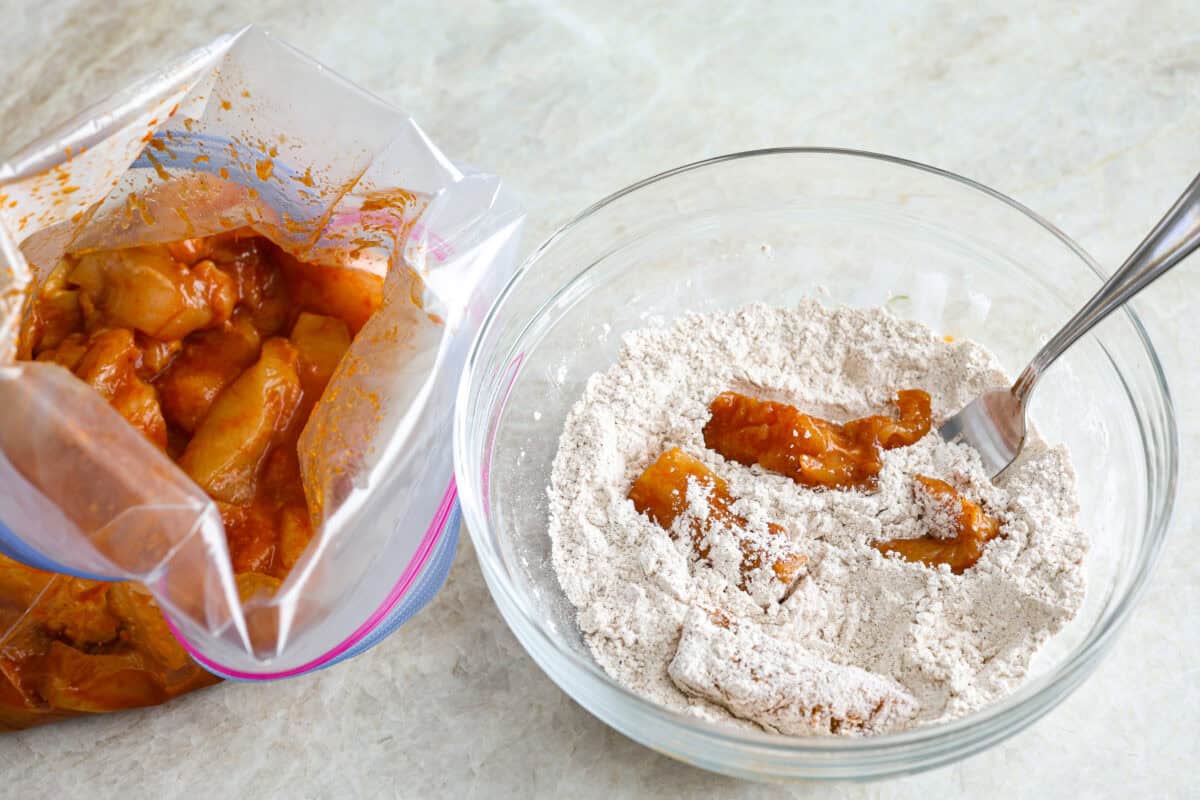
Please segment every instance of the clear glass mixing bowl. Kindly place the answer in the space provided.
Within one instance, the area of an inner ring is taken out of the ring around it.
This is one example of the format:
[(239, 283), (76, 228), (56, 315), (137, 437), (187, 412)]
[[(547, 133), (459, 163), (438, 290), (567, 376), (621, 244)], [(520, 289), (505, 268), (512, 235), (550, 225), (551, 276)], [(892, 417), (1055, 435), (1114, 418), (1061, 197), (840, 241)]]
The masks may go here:
[(546, 527), (546, 488), (563, 420), (591, 374), (613, 363), (625, 331), (670, 320), (686, 310), (707, 311), (760, 302), (784, 306), (812, 296), (827, 304), (888, 307), (899, 316), (919, 320), (948, 335), (973, 339), (989, 347), (1013, 374), (1101, 283), (1101, 271), (1086, 253), (1050, 224), (1013, 201), (977, 183), (919, 164), (867, 153), (824, 149), (782, 149), (730, 155), (675, 169), (626, 188), (584, 211), (541, 246), (506, 287), (474, 344), (459, 392), (454, 446), (464, 513), (488, 586), (504, 618), (535, 661), (570, 696), (606, 723), (651, 748), (707, 769), (752, 779), (871, 778), (930, 769), (965, 757), (1016, 733), (1053, 708), (1091, 673), (1142, 589), (1163, 543), (1176, 485), (1177, 439), (1168, 391), (1154, 351), (1132, 309), (1114, 315), (1055, 364), (1036, 392), (1032, 416), (1045, 439), (1069, 445), (1078, 474), (1083, 524), (1091, 536), (1086, 603), (1078, 617), (1037, 656), (1030, 677), (1015, 695), (957, 721), (869, 739), (796, 738), (742, 732), (670, 712), (616, 685), (593, 661), (554, 573)]

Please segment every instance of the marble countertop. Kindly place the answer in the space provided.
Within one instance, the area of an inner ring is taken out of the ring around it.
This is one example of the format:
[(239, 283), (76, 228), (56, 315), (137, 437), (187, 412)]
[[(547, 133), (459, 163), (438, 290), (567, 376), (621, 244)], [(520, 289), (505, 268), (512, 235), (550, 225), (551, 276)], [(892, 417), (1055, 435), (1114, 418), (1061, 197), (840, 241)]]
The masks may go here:
[[(653, 4), (413, 1), (404, 4), (267, 0), (212, 5), (158, 0), (0, 0), (0, 151), (10, 152), (78, 108), (175, 54), (254, 20), (414, 116), (446, 152), (509, 177), (531, 209), (529, 247), (574, 211), (618, 188), (664, 168), (721, 153), (781, 144), (822, 144), (877, 150), (932, 163), (992, 185), (1046, 215), (1106, 265), (1116, 265), (1200, 168), (1200, 43), (1191, 2), (993, 3), (992, 13), (960, 14), (955, 3), (851, 2), (838, 4), (702, 2), (672, 13)], [(488, 796), (922, 797), (975, 796), (1194, 797), (1195, 756), (1200, 738), (1200, 560), (1190, 543), (1200, 520), (1194, 493), (1200, 458), (1200, 370), (1187, 314), (1200, 312), (1200, 261), (1195, 259), (1150, 289), (1137, 304), (1165, 363), (1179, 413), (1183, 460), (1174, 530), (1152, 584), (1107, 659), (1074, 695), (1024, 733), (964, 762), (922, 775), (875, 784), (760, 786), (723, 778), (671, 761), (615, 733), (570, 701), (531, 661), (497, 615), (466, 537), (446, 589), (422, 614), (369, 654), (333, 669), (279, 684), (218, 686), (164, 706), (0, 737), (0, 782), (5, 796), (75, 798)]]

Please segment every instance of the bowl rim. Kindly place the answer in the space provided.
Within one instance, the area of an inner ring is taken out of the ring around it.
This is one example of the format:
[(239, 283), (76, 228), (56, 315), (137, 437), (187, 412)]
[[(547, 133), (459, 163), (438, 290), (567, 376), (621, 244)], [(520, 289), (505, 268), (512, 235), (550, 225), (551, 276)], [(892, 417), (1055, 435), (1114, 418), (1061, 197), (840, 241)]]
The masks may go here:
[[(1132, 326), (1151, 370), (1162, 413), (1164, 470), (1159, 477), (1161, 504), (1147, 508), (1146, 546), (1137, 554), (1140, 562), (1104, 626), (1090, 632), (1074, 653), (1055, 670), (1020, 685), (1015, 692), (963, 717), (871, 737), (793, 737), (722, 726), (666, 708), (617, 683), (596, 663), (561, 645), (528, 610), (523, 599), (500, 573), (503, 559), (487, 542), (487, 515), (480, 502), (482, 486), (469, 471), (469, 402), (481, 351), (509, 297), (539, 260), (574, 228), (604, 208), (641, 189), (672, 177), (737, 160), (779, 156), (822, 155), (879, 161), (941, 177), (997, 200), (1039, 225), (1074, 253), (1101, 282), (1109, 278), (1096, 260), (1054, 224), (1021, 203), (982, 183), (925, 163), (871, 151), (837, 147), (805, 146), (765, 148), (729, 153), (680, 165), (632, 183), (593, 203), (554, 230), (514, 271), (488, 310), (470, 346), (458, 389), (453, 428), (454, 461), (467, 530), (477, 551), (488, 552), (479, 561), (490, 592), (501, 593), (505, 602), (496, 604), (533, 661), (571, 698), (578, 699), (550, 672), (505, 613), (506, 607), (518, 610), (525, 627), (544, 645), (642, 710), (693, 737), (752, 748), (759, 753), (784, 756), (846, 754), (875, 757), (922, 745), (935, 746), (969, 731), (976, 732), (975, 745), (962, 752), (963, 756), (1004, 740), (1049, 712), (1094, 670), (1140, 598), (1158, 560), (1170, 526), (1178, 485), (1178, 433), (1174, 405), (1162, 365), (1143, 323), (1130, 302), (1120, 309)], [(520, 337), (589, 267), (567, 279), (537, 307), (516, 337)], [(881, 772), (913, 772), (932, 765), (910, 764)], [(1141, 440), (1149, 444), (1144, 420), (1134, 404)], [(608, 725), (614, 724), (596, 712), (591, 703), (579, 702)]]

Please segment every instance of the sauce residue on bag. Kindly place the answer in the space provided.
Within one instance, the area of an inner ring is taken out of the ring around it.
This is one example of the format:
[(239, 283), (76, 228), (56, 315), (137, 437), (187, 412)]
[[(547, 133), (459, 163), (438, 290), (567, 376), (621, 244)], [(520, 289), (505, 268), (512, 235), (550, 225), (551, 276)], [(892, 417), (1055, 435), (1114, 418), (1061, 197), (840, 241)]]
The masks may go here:
[[(296, 448), (300, 433), (354, 337), (382, 302), (382, 278), (369, 272), (302, 263), (252, 231), (244, 230), (172, 243), (69, 255), (58, 264), (34, 296), (21, 333), (20, 358), (60, 364), (94, 388), (127, 421), (172, 458), (216, 502), (224, 523), (233, 567), (243, 599), (257, 592), (274, 592), (314, 535)], [(38, 571), (0, 557), (0, 729), (25, 727), (68, 715), (156, 704), (217, 680), (190, 660), (169, 631), (151, 596), (138, 585), (96, 582)]]

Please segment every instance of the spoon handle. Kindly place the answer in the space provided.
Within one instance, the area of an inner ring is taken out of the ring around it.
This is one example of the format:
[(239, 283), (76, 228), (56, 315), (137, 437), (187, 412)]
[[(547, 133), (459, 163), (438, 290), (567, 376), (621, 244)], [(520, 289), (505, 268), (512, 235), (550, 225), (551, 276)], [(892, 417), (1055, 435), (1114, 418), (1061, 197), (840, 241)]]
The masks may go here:
[(1172, 207), (1122, 265), (1084, 306), (1045, 344), (1015, 382), (1012, 391), (1022, 405), (1042, 372), (1089, 330), (1157, 278), (1169, 270), (1200, 246), (1200, 175), (1197, 175)]

